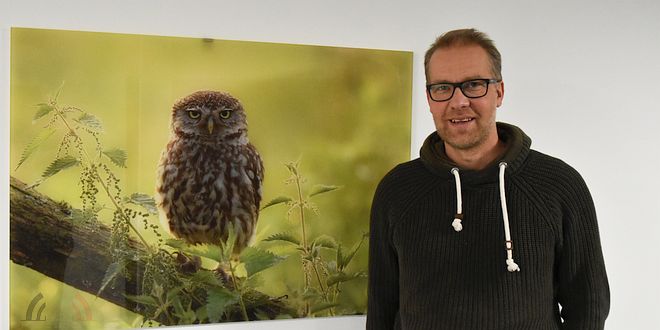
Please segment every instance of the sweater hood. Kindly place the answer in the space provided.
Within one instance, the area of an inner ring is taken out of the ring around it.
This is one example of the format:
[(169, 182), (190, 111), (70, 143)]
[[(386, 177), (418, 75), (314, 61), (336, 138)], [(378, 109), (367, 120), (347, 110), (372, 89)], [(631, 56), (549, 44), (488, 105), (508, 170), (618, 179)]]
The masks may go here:
[(514, 174), (521, 168), (529, 153), (531, 144), (531, 140), (522, 130), (515, 126), (503, 123), (496, 123), (497, 130), (499, 139), (505, 143), (506, 149), (504, 155), (487, 166), (482, 170), (463, 170), (447, 157), (442, 139), (435, 132), (428, 137), (424, 143), (420, 152), (420, 156), (424, 165), (433, 173), (444, 178), (454, 177), (456, 188), (456, 212), (451, 225), (457, 233), (462, 231), (465, 219), (470, 226), (470, 219), (464, 216), (462, 206), (462, 185), (474, 185), (499, 181), (500, 200), (505, 238), (505, 247), (507, 256), (506, 263), (508, 272), (521, 271), (519, 266), (513, 259), (513, 241), (511, 236), (506, 196), (505, 173)]
[(499, 139), (503, 141), (506, 145), (506, 150), (504, 155), (494, 161), (481, 170), (470, 170), (461, 168), (454, 162), (446, 156), (444, 142), (436, 132), (431, 133), (426, 139), (423, 144), (420, 151), (420, 157), (425, 167), (430, 171), (436, 175), (448, 179), (453, 177), (451, 170), (457, 167), (461, 173), (461, 178), (464, 184), (475, 184), (491, 182), (496, 182), (498, 179), (498, 165), (502, 162), (507, 163), (507, 174), (514, 174), (521, 168), (529, 153), (531, 144), (531, 139), (518, 127), (507, 123), (497, 122), (496, 125)]

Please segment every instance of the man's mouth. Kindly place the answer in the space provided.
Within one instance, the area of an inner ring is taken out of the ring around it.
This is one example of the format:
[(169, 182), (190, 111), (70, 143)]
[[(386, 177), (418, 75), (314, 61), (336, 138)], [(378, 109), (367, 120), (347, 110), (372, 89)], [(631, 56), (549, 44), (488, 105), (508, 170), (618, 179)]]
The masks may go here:
[(462, 118), (458, 119), (450, 119), (449, 121), (452, 123), (457, 124), (462, 123), (466, 123), (471, 121), (475, 119), (473, 118)]

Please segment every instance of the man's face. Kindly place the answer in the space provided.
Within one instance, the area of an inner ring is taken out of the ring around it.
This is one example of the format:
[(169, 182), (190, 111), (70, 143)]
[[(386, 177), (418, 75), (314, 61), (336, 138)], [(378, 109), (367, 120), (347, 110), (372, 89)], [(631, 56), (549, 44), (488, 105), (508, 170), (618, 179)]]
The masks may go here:
[[(446, 101), (440, 102), (432, 101), (427, 92), (427, 98), (437, 131), (440, 136), (449, 147), (460, 150), (476, 150), (487, 141), (497, 141), (496, 121), (495, 116), (497, 107), (501, 105), (503, 99), (504, 89), (503, 82), (489, 84), (486, 96), (478, 98), (467, 98), (458, 87), (455, 91), (452, 98)], [(436, 50), (430, 58), (428, 68), (429, 84), (444, 82), (456, 83), (474, 79), (494, 79), (488, 55), (484, 49), (476, 45), (461, 45)]]

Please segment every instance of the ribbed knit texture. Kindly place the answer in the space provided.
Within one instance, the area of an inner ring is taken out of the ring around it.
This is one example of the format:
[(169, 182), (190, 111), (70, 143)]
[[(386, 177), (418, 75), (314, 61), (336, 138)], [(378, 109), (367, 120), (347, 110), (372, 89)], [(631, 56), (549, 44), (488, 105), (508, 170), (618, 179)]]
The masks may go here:
[[(572, 168), (560, 160), (529, 149), (531, 141), (518, 127), (498, 122), (498, 135), (507, 145), (508, 150), (503, 157), (481, 171), (461, 171), (463, 210), (463, 230), (457, 233), (451, 226), (456, 210), (456, 187), (450, 169), (455, 166), (444, 154), (443, 142), (434, 132), (426, 141), (418, 159), (399, 165), (383, 178), (374, 197), (371, 216), (367, 329), (509, 329), (573, 329), (577, 330), (602, 329), (609, 310), (609, 288), (602, 255), (595, 211), (590, 194), (581, 176)], [(521, 272), (507, 272), (504, 232), (500, 204), (497, 163), (507, 161), (505, 187), (515, 259)]]

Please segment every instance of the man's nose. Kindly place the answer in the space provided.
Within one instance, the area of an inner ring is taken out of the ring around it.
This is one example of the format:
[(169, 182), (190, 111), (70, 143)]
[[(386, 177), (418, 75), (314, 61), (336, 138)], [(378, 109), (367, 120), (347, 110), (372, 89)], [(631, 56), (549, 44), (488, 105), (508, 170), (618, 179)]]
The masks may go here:
[(454, 95), (452, 97), (449, 101), (450, 103), (450, 107), (457, 108), (461, 108), (469, 106), (470, 102), (469, 98), (465, 96), (460, 88), (456, 88), (454, 91)]

